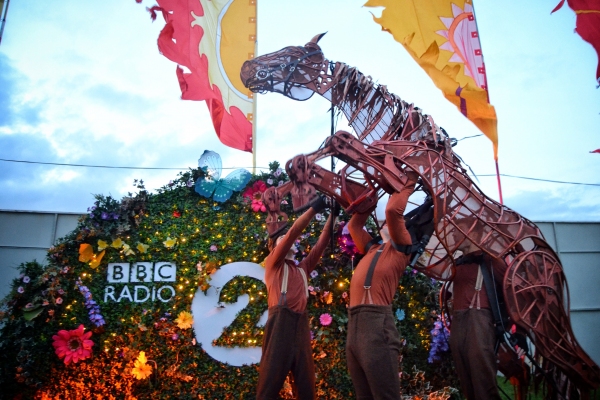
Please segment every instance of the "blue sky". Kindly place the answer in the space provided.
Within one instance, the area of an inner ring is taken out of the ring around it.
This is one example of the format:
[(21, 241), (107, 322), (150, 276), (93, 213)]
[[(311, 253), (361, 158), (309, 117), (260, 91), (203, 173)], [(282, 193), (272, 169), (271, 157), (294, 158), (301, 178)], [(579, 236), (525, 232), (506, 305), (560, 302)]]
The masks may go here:
[[(222, 156), (224, 168), (252, 167), (252, 155), (225, 147), (216, 138), (204, 103), (181, 100), (174, 64), (159, 54), (156, 44), (157, 35), (164, 24), (160, 16), (153, 24), (144, 8), (154, 3), (129, 0), (106, 0), (102, 4), (70, 0), (59, 2), (11, 1), (0, 50), (0, 158), (36, 162), (120, 166), (182, 168), (195, 167), (203, 150), (214, 150)], [(600, 221), (600, 154), (588, 153), (600, 147), (600, 93), (595, 84), (597, 57), (592, 47), (574, 33), (575, 15), (567, 6), (551, 16), (550, 12), (558, 1), (510, 2), (474, 2), (488, 76), (491, 102), (496, 108), (499, 121), (499, 161), (502, 174), (596, 185), (573, 185), (502, 177), (504, 203), (534, 221)], [(362, 7), (364, 0), (330, 0), (324, 1), (258, 0), (258, 54), (265, 54), (289, 45), (303, 45), (317, 33), (328, 32), (320, 43), (327, 58), (354, 66), (407, 101), (419, 106), (451, 135), (459, 139), (480, 133), (450, 104), (399, 44), (373, 21), (370, 13), (378, 11)], [(160, 187), (177, 176), (178, 170), (141, 170), (71, 167), (0, 161), (0, 209), (81, 212), (94, 203), (93, 193), (121, 197), (134, 190), (133, 179), (143, 179), (150, 190)], [(293, 155), (315, 151), (330, 131), (329, 102), (316, 96), (305, 102), (295, 102), (274, 93), (258, 96), (258, 137), (257, 166), (266, 168), (271, 161), (286, 162)], [(491, 143), (484, 137), (462, 140), (455, 150), (479, 177), (479, 185), (488, 196), (498, 200), (496, 181), (495, 174)]]

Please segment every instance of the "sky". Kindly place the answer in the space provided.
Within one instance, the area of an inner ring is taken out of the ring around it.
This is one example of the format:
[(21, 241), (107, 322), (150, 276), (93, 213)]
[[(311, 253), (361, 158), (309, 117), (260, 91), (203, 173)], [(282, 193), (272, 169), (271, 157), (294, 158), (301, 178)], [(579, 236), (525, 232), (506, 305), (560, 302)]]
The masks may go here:
[[(94, 194), (110, 195), (118, 199), (135, 190), (134, 179), (143, 179), (148, 190), (155, 190), (177, 177), (177, 173), (195, 167), (205, 149), (221, 154), (225, 175), (233, 168), (253, 168), (252, 154), (226, 147), (217, 140), (205, 103), (181, 100), (175, 65), (159, 53), (156, 42), (164, 21), (160, 15), (154, 23), (145, 8), (155, 4), (146, 0), (139, 4), (132, 0), (42, 2), (35, 0), (11, 0), (0, 48), (0, 159), (28, 162), (0, 161), (0, 210), (18, 210), (84, 213), (94, 202)], [(600, 154), (589, 153), (600, 147), (600, 89), (596, 89), (595, 74), (598, 58), (592, 47), (575, 33), (575, 13), (566, 6), (550, 15), (558, 0), (508, 1), (476, 1), (474, 5), (488, 77), (490, 99), (498, 114), (499, 160), (504, 204), (533, 221), (600, 221)], [(477, 185), (491, 198), (499, 200), (491, 142), (478, 131), (441, 93), (401, 46), (371, 18), (380, 11), (362, 6), (366, 0), (258, 0), (258, 55), (292, 45), (303, 45), (318, 33), (328, 32), (319, 43), (327, 59), (348, 63), (433, 117), (453, 138), (461, 139), (454, 150), (478, 176)], [(285, 162), (297, 154), (315, 151), (330, 132), (329, 102), (318, 96), (302, 103), (272, 93), (257, 96), (257, 168), (266, 170), (271, 161)], [(52, 165), (48, 163), (173, 169), (96, 168)], [(344, 121), (339, 121), (336, 129), (345, 129)]]

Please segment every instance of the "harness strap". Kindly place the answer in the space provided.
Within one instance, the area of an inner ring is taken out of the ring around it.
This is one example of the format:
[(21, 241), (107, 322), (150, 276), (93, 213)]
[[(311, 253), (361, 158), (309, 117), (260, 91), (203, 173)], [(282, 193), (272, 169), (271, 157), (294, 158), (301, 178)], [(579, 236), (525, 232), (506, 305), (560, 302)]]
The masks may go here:
[[(278, 305), (287, 305), (287, 296), (286, 298), (287, 293), (289, 277), (289, 268), (286, 260), (283, 267), (283, 274), (281, 288), (281, 295), (279, 299)], [(302, 276), (305, 289), (306, 298), (308, 298), (309, 294), (308, 288), (307, 277), (305, 272), (301, 267), (296, 267), (299, 271)]]
[(288, 284), (289, 270), (287, 263), (288, 262), (284, 262), (284, 264), (283, 268), (284, 268), (281, 287), (281, 295), (279, 299), (278, 305), (286, 305), (287, 307), (287, 299), (286, 297)]
[(372, 279), (375, 267), (382, 252), (385, 246), (384, 243), (377, 251), (370, 264), (369, 269), (365, 278), (364, 287), (365, 291), (363, 292), (363, 296), (360, 304), (365, 304), (365, 299), (368, 294), (369, 304), (373, 304), (373, 302), (370, 290), (371, 288)]
[(306, 296), (308, 299), (309, 293), (308, 288), (307, 277), (305, 272), (302, 268), (298, 267), (297, 267), (299, 271), (303, 278), (303, 281), (305, 289)]
[(394, 248), (398, 251), (403, 253), (407, 255), (411, 254), (414, 250), (416, 250), (418, 246), (412, 245), (399, 245), (395, 243), (390, 239), (389, 241)]
[(481, 307), (480, 306), (480, 293), (482, 285), (483, 279), (482, 269), (481, 264), (478, 268), (478, 274), (476, 279), (475, 290), (475, 294), (474, 294), (469, 307), (471, 310), (473, 307), (476, 300), (477, 303), (477, 307), (478, 311)]
[(491, 265), (482, 260), (480, 264), (480, 270), (482, 274), (490, 307), (495, 321), (495, 328), (497, 337), (499, 338), (503, 337), (505, 331), (502, 318), (495, 285), (493, 276), (491, 272)]
[[(420, 245), (399, 245), (395, 243), (390, 239), (389, 241), (394, 248), (398, 251), (408, 255), (417, 250), (419, 246)], [(377, 236), (366, 244), (365, 248), (365, 252), (368, 252), (371, 247), (375, 244), (379, 244), (382, 240), (381, 236)]]

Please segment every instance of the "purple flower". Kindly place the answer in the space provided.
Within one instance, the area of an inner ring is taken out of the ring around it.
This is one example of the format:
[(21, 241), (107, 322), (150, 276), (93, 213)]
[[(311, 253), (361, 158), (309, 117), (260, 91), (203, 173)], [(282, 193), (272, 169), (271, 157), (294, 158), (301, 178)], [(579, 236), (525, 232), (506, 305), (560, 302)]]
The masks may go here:
[(115, 213), (113, 214), (112, 215), (113, 219), (115, 220), (119, 219), (119, 215)]
[(109, 218), (109, 214), (106, 212), (102, 212), (101, 217), (102, 220), (107, 220)]
[(319, 213), (315, 215), (315, 219), (318, 221), (324, 220), (323, 219), (323, 215)]
[(273, 185), (273, 180), (269, 178), (270, 179), (266, 179), (268, 180), (266, 181), (268, 185)]
[(24, 293), (25, 289), (21, 286), (19, 286), (17, 290), (19, 294), (20, 293)]
[(218, 250), (217, 246), (213, 244), (213, 245), (210, 246), (210, 251), (216, 252)]
[(312, 270), (310, 274), (311, 278), (315, 278), (319, 275), (317, 271), (316, 270)]
[(443, 324), (438, 315), (438, 320), (434, 322), (434, 328), (430, 332), (432, 336), (431, 346), (428, 360), (429, 364), (441, 360), (440, 352), (447, 352), (449, 349), (449, 340), (450, 332)]
[(179, 339), (179, 335), (175, 333), (171, 336), (171, 338), (174, 342), (175, 341)]
[(28, 283), (30, 282), (30, 278), (28, 276), (24, 276), (22, 280), (24, 283)]
[(282, 169), (281, 168), (277, 168), (277, 170), (272, 174), (276, 177), (279, 177), (281, 175), (282, 171)]
[[(283, 179), (282, 181), (281, 179), (278, 183), (278, 186), (282, 186), (284, 183)], [(286, 203), (287, 205), (287, 202)]]
[(191, 179), (189, 180), (188, 180), (186, 184), (188, 186), (186, 187), (190, 187), (194, 186), (194, 183), (192, 179)]
[(58, 289), (58, 293), (61, 295), (63, 295), (65, 292), (62, 288), (60, 289)]
[[(101, 314), (99, 305), (92, 299), (92, 295), (88, 288), (82, 284), (81, 280), (77, 280), (76, 284), (78, 288), (86, 300), (85, 305), (88, 310), (90, 320), (96, 327), (100, 327), (106, 323)], [(63, 289), (59, 289), (59, 293), (60, 291)]]

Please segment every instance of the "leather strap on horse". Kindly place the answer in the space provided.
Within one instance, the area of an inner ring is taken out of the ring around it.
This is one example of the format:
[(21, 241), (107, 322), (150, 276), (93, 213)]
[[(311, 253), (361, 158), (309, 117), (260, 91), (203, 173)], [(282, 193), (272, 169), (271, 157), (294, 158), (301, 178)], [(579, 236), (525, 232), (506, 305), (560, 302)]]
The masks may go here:
[(369, 304), (373, 304), (373, 302), (370, 290), (371, 288), (372, 279), (375, 267), (382, 252), (384, 250), (385, 244), (383, 244), (377, 251), (370, 264), (369, 269), (365, 278), (364, 287), (365, 291), (363, 292), (363, 296), (360, 304), (365, 304), (365, 298), (368, 292)]

